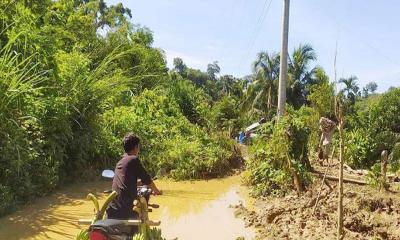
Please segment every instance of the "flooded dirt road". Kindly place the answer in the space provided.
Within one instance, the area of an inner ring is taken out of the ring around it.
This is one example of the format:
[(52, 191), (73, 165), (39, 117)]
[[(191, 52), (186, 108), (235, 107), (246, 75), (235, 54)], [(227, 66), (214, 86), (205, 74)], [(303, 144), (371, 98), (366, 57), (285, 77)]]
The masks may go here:
[[(159, 204), (160, 208), (153, 211), (150, 215), (151, 220), (162, 220), (161, 228), (164, 236), (168, 239), (176, 238), (184, 240), (224, 239), (228, 240), (243, 237), (247, 239), (253, 239), (255, 235), (254, 230), (244, 227), (243, 221), (234, 217), (233, 209), (228, 206), (242, 202), (246, 205), (251, 204), (247, 196), (246, 189), (240, 186), (240, 176), (232, 176), (227, 178), (204, 181), (190, 181), (176, 182), (169, 180), (158, 180), (157, 183), (164, 192), (163, 196), (152, 197), (151, 202)], [(76, 235), (83, 227), (77, 224), (78, 218), (90, 218), (93, 213), (93, 203), (85, 199), (89, 192), (96, 193), (102, 202), (106, 197), (101, 192), (106, 189), (110, 188), (111, 182), (100, 181), (73, 185), (66, 187), (48, 197), (41, 198), (12, 214), (0, 219), (0, 239), (74, 239)]]

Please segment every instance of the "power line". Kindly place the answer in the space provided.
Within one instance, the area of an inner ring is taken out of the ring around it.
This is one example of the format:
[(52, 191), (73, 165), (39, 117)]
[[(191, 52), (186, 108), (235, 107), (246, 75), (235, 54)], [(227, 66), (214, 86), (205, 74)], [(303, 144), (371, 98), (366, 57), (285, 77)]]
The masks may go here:
[[(243, 18), (245, 10), (244, 10), (246, 6), (246, 0), (233, 0), (232, 6), (230, 9), (230, 19), (229, 30), (233, 30), (231, 31), (234, 32), (234, 28), (235, 24), (238, 25), (237, 23), (241, 23), (241, 25), (240, 26), (236, 26), (236, 28), (241, 29), (243, 24)], [(228, 54), (229, 57), (232, 58), (234, 57), (233, 52), (234, 51), (230, 51)], [(236, 9), (242, 10), (240, 11), (238, 12), (240, 13), (236, 13)], [(239, 22), (238, 20), (239, 18)]]
[(320, 14), (325, 16), (335, 22), (338, 27), (350, 34), (360, 42), (366, 46), (370, 49), (372, 49), (375, 53), (375, 54), (379, 55), (386, 60), (397, 67), (400, 67), (400, 63), (396, 61), (392, 58), (387, 55), (388, 54), (383, 53), (380, 49), (370, 42), (366, 40), (359, 34), (357, 34), (352, 30), (344, 24), (340, 22), (334, 17), (333, 17), (330, 15), (325, 13), (323, 14), (317, 7), (317, 10)]
[(272, 2), (272, 0), (270, 0), (270, 1), (263, 16), (262, 17), (260, 24), (259, 23), (258, 28), (255, 33), (255, 36), (252, 42), (251, 43), (248, 54), (249, 54), (252, 49), (254, 46), (254, 44), (258, 37), (261, 29), (268, 13)]
[(240, 67), (243, 63), (244, 59), (247, 59), (250, 53), (254, 46), (255, 42), (257, 39), (259, 35), (260, 31), (267, 16), (272, 2), (272, 0), (269, 1), (269, 4), (268, 1), (269, 0), (265, 0), (264, 3), (262, 11), (255, 25), (255, 27), (251, 35), (249, 47), (248, 47), (246, 52), (244, 56), (240, 59), (239, 66)]

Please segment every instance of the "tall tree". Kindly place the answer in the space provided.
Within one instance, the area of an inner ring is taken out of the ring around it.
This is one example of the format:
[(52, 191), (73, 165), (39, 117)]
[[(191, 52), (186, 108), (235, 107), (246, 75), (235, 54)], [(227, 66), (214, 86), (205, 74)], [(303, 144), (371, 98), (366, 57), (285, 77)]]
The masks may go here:
[(317, 84), (313, 84), (310, 88), (310, 92), (307, 97), (307, 99), (310, 103), (313, 108), (316, 109), (321, 117), (330, 117), (334, 115), (334, 97), (335, 97), (333, 84), (329, 82), (329, 79), (325, 72), (321, 67), (317, 67), (313, 77), (313, 81)]
[(214, 62), (207, 65), (207, 72), (209, 76), (211, 79), (216, 80), (216, 74), (220, 73), (220, 66), (218, 65), (218, 61), (214, 61)]
[(257, 112), (262, 115), (270, 112), (275, 104), (276, 106), (277, 96), (277, 82), (279, 74), (279, 62), (280, 60), (279, 55), (274, 53), (270, 54), (264, 51), (259, 53), (256, 60), (253, 64), (254, 79), (247, 89), (244, 101), (243, 106), (252, 112)]
[(226, 95), (230, 95), (230, 94), (233, 90), (235, 80), (233, 76), (231, 75), (223, 75), (225, 76), (221, 76), (219, 80), (220, 86), (221, 84), (222, 92)]
[(185, 71), (186, 71), (187, 67), (184, 63), (182, 59), (178, 57), (177, 57), (173, 59), (174, 70), (180, 74), (182, 75)]
[(316, 53), (310, 44), (301, 45), (293, 51), (292, 55), (289, 59), (289, 70), (288, 68), (289, 77), (288, 102), (292, 104), (295, 108), (299, 108), (301, 106), (306, 103), (309, 91), (309, 87), (314, 83), (313, 75), (315, 72), (315, 67), (310, 69), (310, 63), (316, 60)]
[(347, 99), (354, 103), (356, 99), (356, 97), (360, 95), (359, 87), (357, 82), (358, 78), (355, 76), (351, 76), (348, 78), (341, 78), (339, 81), (339, 83), (343, 83), (345, 87), (342, 90), (342, 91), (345, 95)]
[(370, 93), (371, 94), (375, 93), (375, 91), (376, 91), (378, 87), (377, 83), (372, 81), (372, 82), (367, 83), (365, 87), (363, 89), (363, 93), (364, 97), (368, 97)]

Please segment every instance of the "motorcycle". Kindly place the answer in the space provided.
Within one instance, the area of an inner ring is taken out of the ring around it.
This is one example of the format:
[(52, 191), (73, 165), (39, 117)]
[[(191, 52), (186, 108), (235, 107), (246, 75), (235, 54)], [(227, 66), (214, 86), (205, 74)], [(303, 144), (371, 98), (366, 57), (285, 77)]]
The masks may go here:
[[(109, 194), (101, 208), (100, 207), (96, 197), (93, 194), (89, 193), (87, 198), (93, 201), (95, 208), (95, 214), (92, 219), (80, 219), (77, 224), (84, 225), (89, 225), (88, 231), (89, 239), (92, 240), (131, 240), (139, 233), (145, 235), (153, 233), (161, 235), (160, 231), (156, 229), (150, 230), (149, 226), (158, 226), (162, 223), (159, 221), (153, 221), (149, 220), (148, 212), (151, 212), (160, 206), (156, 204), (149, 204), (150, 197), (152, 190), (146, 185), (138, 184), (137, 192), (138, 197), (134, 202), (134, 209), (132, 209), (138, 213), (138, 218), (126, 220), (108, 219), (105, 212), (108, 205), (117, 195), (117, 192), (110, 190), (103, 191), (104, 194)], [(102, 177), (108, 179), (113, 179), (115, 173), (111, 170), (104, 170), (102, 173)]]

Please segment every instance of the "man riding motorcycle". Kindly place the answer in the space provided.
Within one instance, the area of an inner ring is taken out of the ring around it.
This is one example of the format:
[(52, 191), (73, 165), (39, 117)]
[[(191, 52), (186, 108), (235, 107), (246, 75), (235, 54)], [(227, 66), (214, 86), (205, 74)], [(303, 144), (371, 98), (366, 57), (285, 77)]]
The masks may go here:
[(138, 157), (140, 140), (134, 133), (128, 133), (123, 140), (123, 145), (125, 152), (123, 157), (116, 165), (115, 170), (115, 174), (113, 179), (112, 190), (118, 193), (117, 197), (110, 203), (106, 211), (108, 219), (137, 219), (138, 215), (133, 210), (133, 202), (137, 197), (137, 182), (139, 178), (143, 184), (149, 186), (155, 196), (163, 193), (158, 189), (153, 181), (142, 165)]

